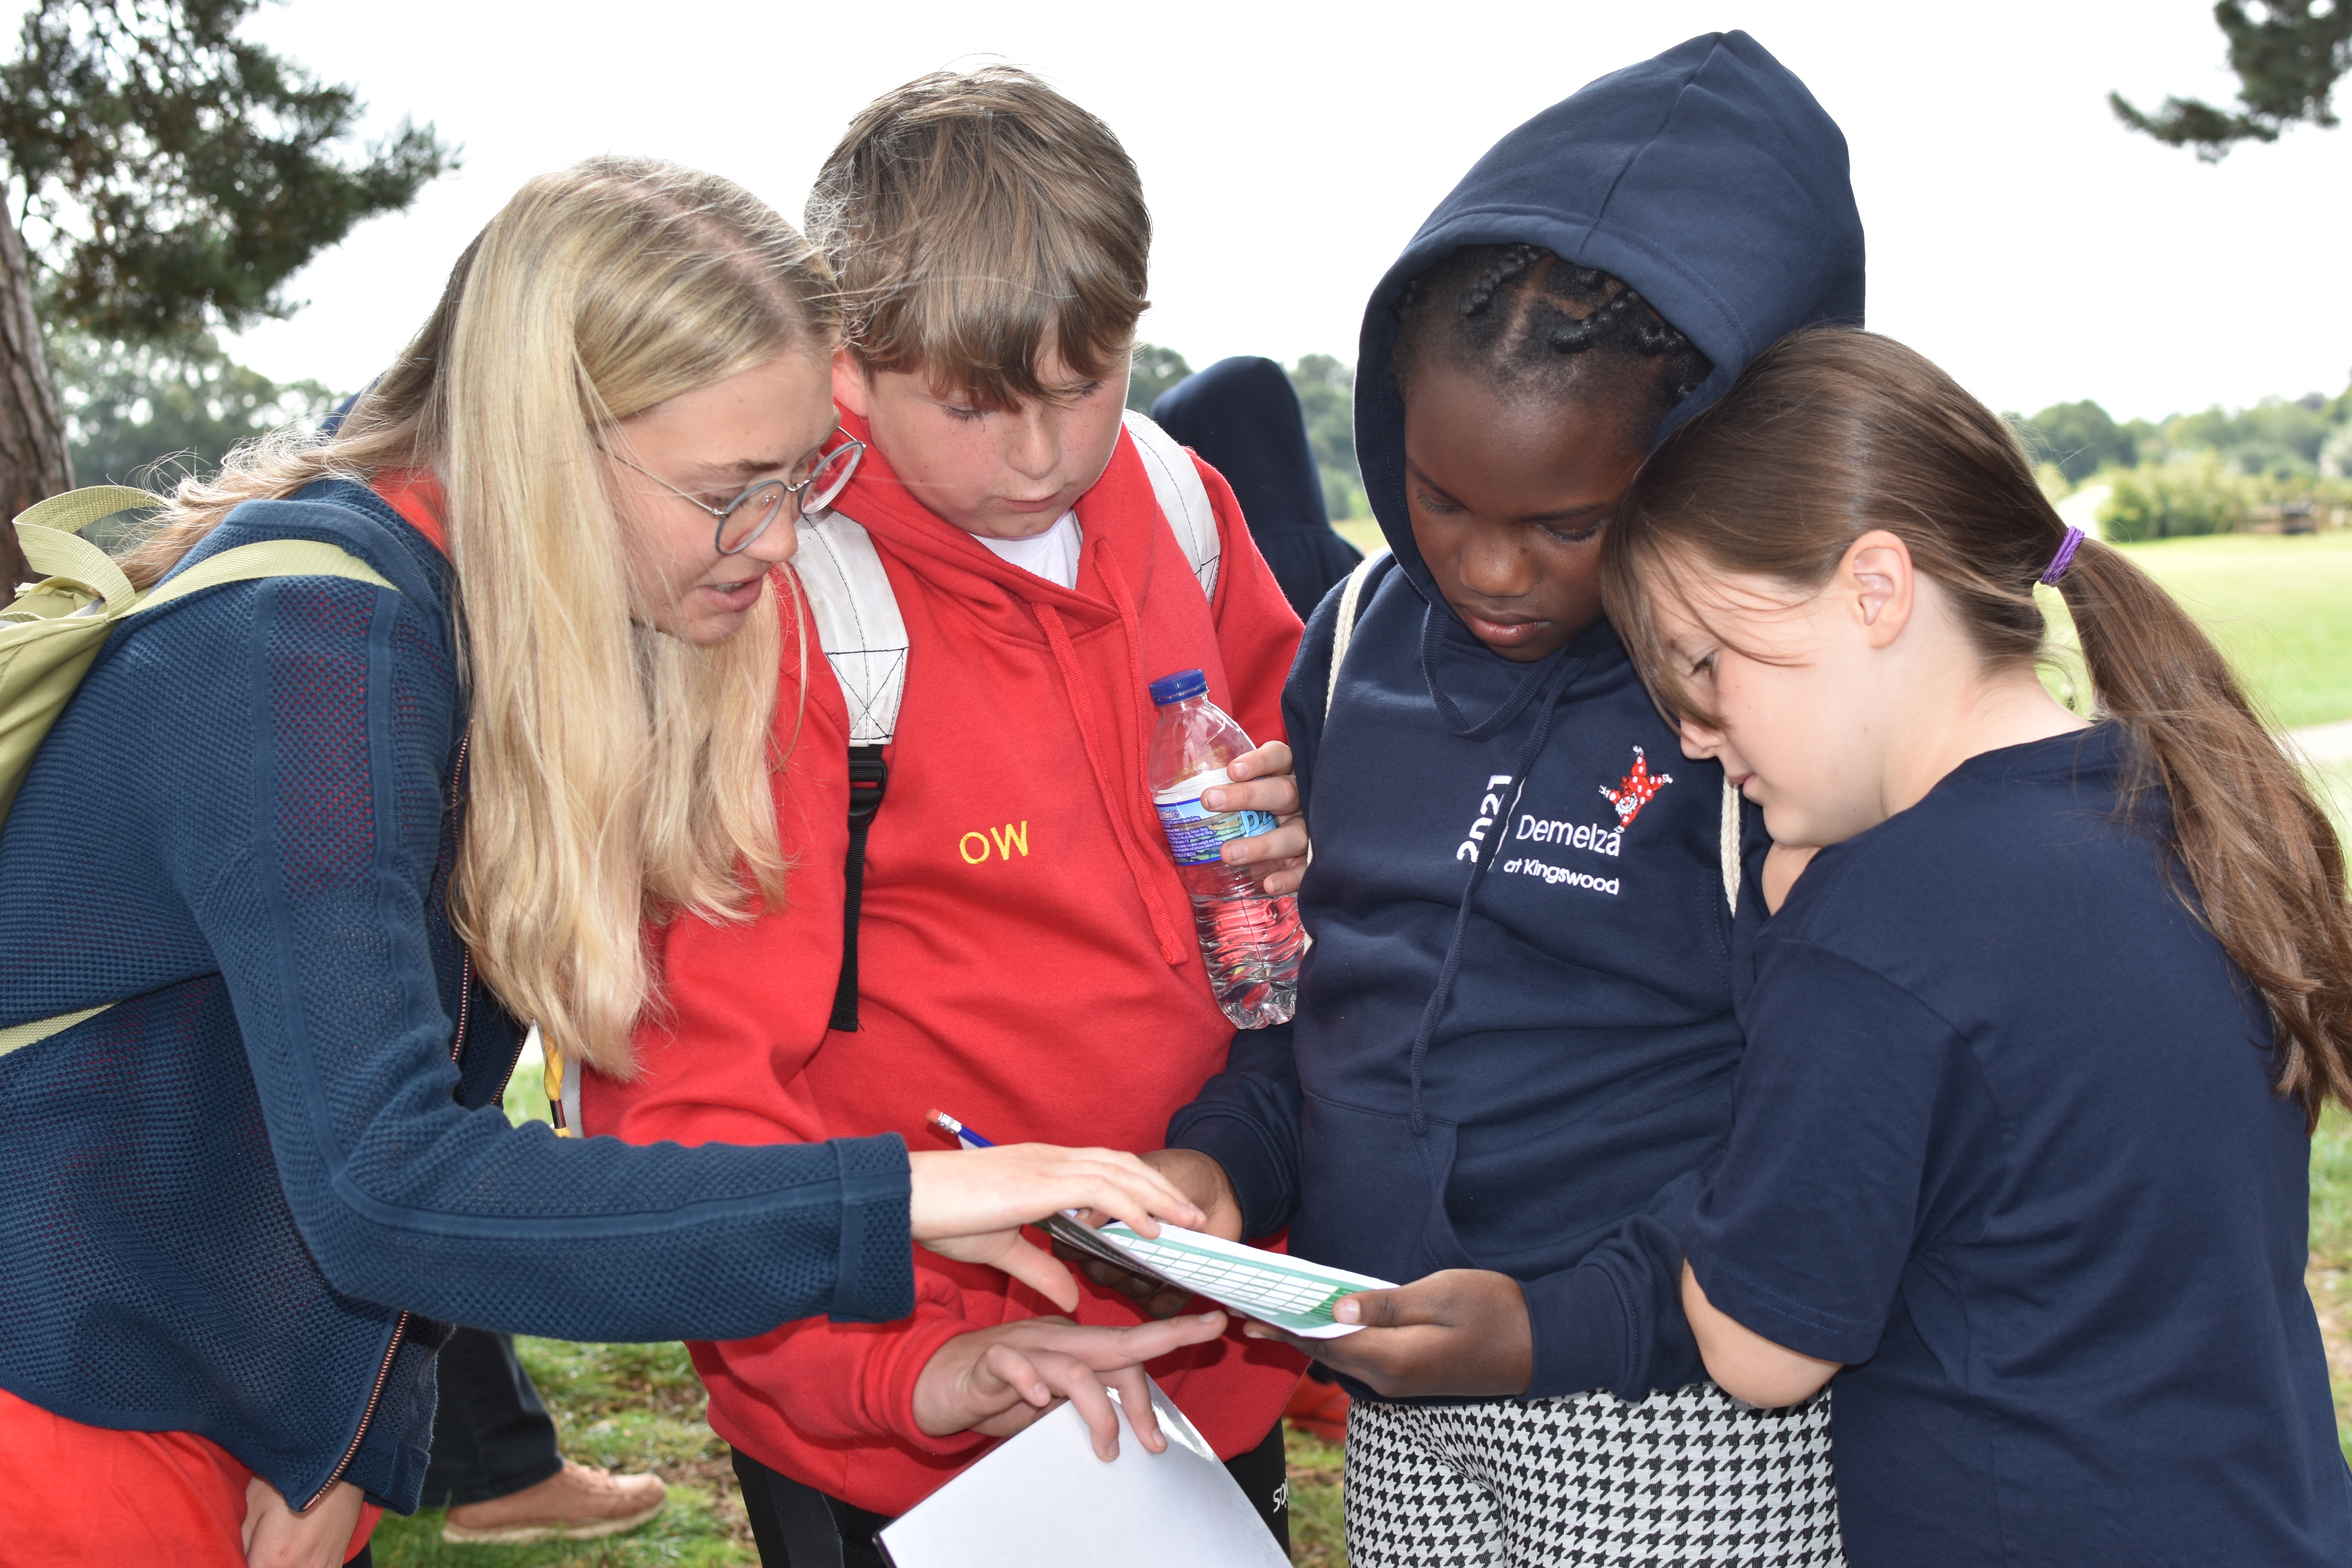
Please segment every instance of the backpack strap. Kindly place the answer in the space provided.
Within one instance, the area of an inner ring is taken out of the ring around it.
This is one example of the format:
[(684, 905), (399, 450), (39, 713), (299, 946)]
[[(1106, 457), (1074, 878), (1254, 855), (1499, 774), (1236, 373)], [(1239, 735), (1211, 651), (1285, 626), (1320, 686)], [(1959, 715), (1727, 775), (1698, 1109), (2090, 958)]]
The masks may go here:
[(1382, 574), (1393, 558), (1385, 546), (1359, 563), (1344, 581), (1337, 611), (1326, 698), (1325, 718), (1327, 721), (1336, 697), (1341, 666), (1351, 641), (1356, 623), (1360, 616), (1364, 594), (1373, 578)]
[(124, 511), (161, 508), (170, 504), (168, 499), (128, 486), (90, 486), (47, 498), (17, 515), (15, 521), (19, 526), (31, 525), (77, 535), (92, 521)]
[(102, 1004), (97, 1006), (49, 1018), (33, 1021), (0, 1031), (0, 1057), (46, 1039), (106, 1010), (114, 1004)]
[(793, 564), (807, 594), (824, 651), (842, 689), (850, 721), (849, 743), (853, 748), (887, 744), (892, 739), (903, 693), (909, 641), (889, 578), (867, 531), (851, 516), (836, 509), (798, 523), (800, 552)]
[(1142, 459), (1159, 506), (1204, 593), (1213, 602), (1218, 576), (1221, 543), (1213, 509), (1192, 456), (1147, 416), (1129, 408), (1124, 415), (1125, 426)]
[(866, 529), (836, 509), (798, 523), (800, 550), (794, 563), (810, 603), (820, 642), (848, 707), (849, 839), (845, 868), (843, 957), (828, 1027), (847, 1032), (858, 1029), (858, 940), (866, 840), (887, 792), (888, 771), (883, 749), (892, 742), (904, 689), (909, 641), (888, 575)]

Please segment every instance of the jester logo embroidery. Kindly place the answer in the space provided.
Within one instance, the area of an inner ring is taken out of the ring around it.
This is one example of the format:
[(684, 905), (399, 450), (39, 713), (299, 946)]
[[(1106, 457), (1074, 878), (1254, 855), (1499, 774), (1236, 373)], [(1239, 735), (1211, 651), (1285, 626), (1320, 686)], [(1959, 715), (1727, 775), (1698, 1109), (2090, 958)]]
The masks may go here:
[(1643, 807), (1663, 787), (1674, 782), (1670, 774), (1651, 774), (1643, 747), (1633, 747), (1634, 757), (1633, 767), (1615, 789), (1600, 785), (1600, 792), (1611, 801), (1622, 827), (1630, 827)]

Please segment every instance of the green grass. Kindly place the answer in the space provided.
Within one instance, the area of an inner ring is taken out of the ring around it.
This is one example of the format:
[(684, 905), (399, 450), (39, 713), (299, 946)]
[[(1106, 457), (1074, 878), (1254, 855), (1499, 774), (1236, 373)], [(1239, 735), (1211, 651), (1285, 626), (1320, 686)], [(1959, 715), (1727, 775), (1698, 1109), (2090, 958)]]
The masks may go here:
[(2123, 547), (2199, 618), (2282, 727), (2292, 728), (2352, 717), (2352, 531), (2332, 531), (2310, 536), (2220, 535), (2161, 541)]
[(1292, 1560), (1294, 1563), (1317, 1568), (1346, 1568), (1345, 1535), (1341, 1504), (1342, 1447), (1293, 1428), (1286, 1428), (1286, 1442), (1290, 1487)]
[(2352, 761), (2310, 768), (2307, 774), (2320, 798), (2321, 804), (2331, 810), (2339, 834), (2352, 847)]
[(2341, 1447), (2352, 1461), (2352, 1116), (2332, 1107), (2314, 1140), (2311, 1171), (2311, 1262), (2306, 1277), (2326, 1339)]
[(1377, 520), (1369, 518), (1337, 521), (1332, 527), (1368, 557), (1388, 545)]

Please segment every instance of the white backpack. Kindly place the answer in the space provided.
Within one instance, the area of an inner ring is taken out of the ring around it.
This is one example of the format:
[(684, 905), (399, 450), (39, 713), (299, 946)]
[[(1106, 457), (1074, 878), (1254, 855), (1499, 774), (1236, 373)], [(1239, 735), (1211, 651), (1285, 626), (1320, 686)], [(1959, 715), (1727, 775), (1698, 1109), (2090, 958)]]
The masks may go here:
[[(823, 649), (839, 684), (849, 715), (850, 840), (846, 861), (843, 960), (829, 1026), (845, 1031), (857, 1028), (857, 943), (866, 841), (887, 791), (887, 773), (882, 749), (891, 742), (903, 694), (909, 641), (890, 581), (866, 529), (839, 507), (800, 522), (795, 566), (808, 597)], [(1190, 454), (1147, 416), (1130, 410), (1125, 414), (1125, 428), (1136, 444), (1162, 513), (1206, 595), (1213, 596), (1221, 554), (1217, 522), (1204, 485)]]

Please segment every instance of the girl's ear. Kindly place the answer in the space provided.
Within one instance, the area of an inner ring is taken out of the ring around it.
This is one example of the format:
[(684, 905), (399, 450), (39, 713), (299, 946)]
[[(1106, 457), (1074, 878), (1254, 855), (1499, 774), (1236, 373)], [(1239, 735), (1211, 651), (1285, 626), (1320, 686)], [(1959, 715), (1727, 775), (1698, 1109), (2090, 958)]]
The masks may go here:
[(1898, 536), (1884, 529), (1864, 532), (1850, 545), (1838, 568), (1832, 587), (1851, 605), (1854, 618), (1870, 647), (1882, 648), (1892, 645), (1906, 626), (1916, 604), (1916, 574), (1908, 548)]
[(832, 356), (833, 401), (841, 408), (864, 418), (871, 418), (870, 393), (865, 369), (846, 345), (836, 347)]

